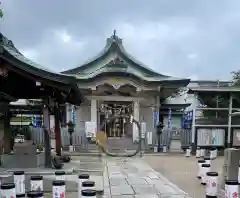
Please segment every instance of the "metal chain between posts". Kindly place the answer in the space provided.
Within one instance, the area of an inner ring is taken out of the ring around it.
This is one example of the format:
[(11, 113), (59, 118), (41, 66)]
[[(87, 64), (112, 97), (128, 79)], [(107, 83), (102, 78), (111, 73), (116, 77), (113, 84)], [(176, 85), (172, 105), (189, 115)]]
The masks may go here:
[(97, 144), (102, 151), (103, 152), (107, 155), (113, 157), (132, 157), (136, 155), (140, 152), (142, 148), (141, 149), (142, 142), (141, 144), (142, 139), (141, 135), (142, 137), (141, 131), (140, 122), (129, 116), (125, 115), (116, 115), (118, 116), (114, 116), (107, 118), (105, 118), (103, 123), (102, 123), (100, 128), (103, 128), (105, 123), (108, 121), (112, 121), (117, 119), (119, 118), (123, 118), (132, 120), (132, 123), (135, 123), (137, 125), (139, 138), (139, 143), (138, 147), (134, 153), (130, 154), (124, 154), (112, 153), (105, 149), (104, 145), (101, 145), (98, 141)]

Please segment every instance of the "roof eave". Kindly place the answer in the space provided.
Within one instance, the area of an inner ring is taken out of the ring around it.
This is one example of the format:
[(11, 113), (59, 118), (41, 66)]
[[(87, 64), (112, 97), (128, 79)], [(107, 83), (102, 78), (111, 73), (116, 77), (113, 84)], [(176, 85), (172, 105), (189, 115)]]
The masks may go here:
[(191, 93), (199, 93), (210, 92), (221, 93), (240, 92), (240, 87), (213, 87), (215, 88), (211, 87), (206, 87), (208, 88), (189, 88), (188, 92)]
[(22, 62), (6, 50), (4, 50), (4, 53), (0, 54), (0, 57), (4, 60), (12, 65), (16, 68), (21, 70), (39, 77), (44, 79), (59, 82), (65, 84), (69, 84), (72, 80), (73, 77), (72, 77), (65, 75), (56, 73), (52, 73), (35, 67), (32, 65), (27, 64), (23, 62)]
[[(3, 51), (5, 52), (0, 53), (0, 57), (4, 60), (9, 63), (17, 69), (21, 69), (20, 70), (39, 77), (40, 78), (52, 81), (57, 83), (61, 83), (64, 84), (74, 91), (74, 96), (69, 96), (73, 94), (71, 93), (67, 93), (69, 94), (67, 98), (68, 102), (72, 103), (73, 104), (80, 105), (84, 98), (75, 83), (76, 79), (74, 77), (62, 74), (53, 73), (47, 72), (49, 71), (42, 70), (33, 66), (22, 62), (12, 55), (6, 50)], [(55, 76), (50, 76), (53, 75)]]

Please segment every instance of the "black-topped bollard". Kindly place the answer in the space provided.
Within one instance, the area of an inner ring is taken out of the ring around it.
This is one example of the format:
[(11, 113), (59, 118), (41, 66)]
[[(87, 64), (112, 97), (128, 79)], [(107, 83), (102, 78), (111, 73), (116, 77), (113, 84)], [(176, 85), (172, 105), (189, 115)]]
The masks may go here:
[(88, 189), (95, 190), (95, 182), (93, 181), (85, 181), (83, 182), (82, 183), (82, 190)]
[(31, 176), (30, 179), (30, 190), (33, 191), (37, 191), (35, 190), (39, 191), (43, 191), (43, 176), (37, 175), (35, 176)]
[(16, 197), (17, 195), (18, 197), (24, 195), (25, 197), (25, 175), (24, 171), (14, 171), (13, 176), (14, 174), (14, 180), (16, 193)]
[(40, 191), (31, 191), (27, 193), (27, 197), (30, 198), (43, 198), (44, 197), (44, 193)]
[(79, 198), (81, 197), (82, 183), (89, 180), (90, 177), (89, 174), (80, 174), (78, 177), (78, 194)]
[(226, 180), (225, 183), (225, 198), (234, 198), (232, 197), (236, 198), (234, 197), (238, 198), (239, 197), (238, 188), (238, 181), (236, 180)]
[(217, 198), (218, 192), (218, 173), (216, 172), (207, 172), (206, 176), (207, 174), (206, 189), (206, 198)]
[(81, 192), (82, 198), (89, 197), (96, 198), (96, 190), (86, 189), (87, 190), (82, 190)]
[(211, 166), (211, 158), (209, 157), (204, 157), (205, 163), (206, 164), (210, 164)]
[(65, 181), (59, 180), (55, 180), (54, 182), (53, 180), (52, 187), (52, 192), (54, 196), (54, 197), (58, 198), (63, 197), (65, 197), (66, 190)]
[(198, 171), (197, 178), (200, 179), (201, 179), (202, 169), (202, 164), (206, 163), (205, 162), (205, 160), (198, 160)]
[(202, 166), (201, 181), (201, 184), (204, 185), (206, 185), (207, 179), (207, 172), (210, 172), (210, 168), (211, 168), (210, 164), (204, 164), (200, 165)]
[(17, 197), (16, 196), (15, 184), (13, 183), (3, 183), (3, 185), (2, 183), (0, 187), (1, 189), (1, 193), (2, 197), (7, 198)]
[(56, 171), (55, 174), (55, 180), (60, 180), (65, 181), (65, 174), (67, 174), (63, 171)]

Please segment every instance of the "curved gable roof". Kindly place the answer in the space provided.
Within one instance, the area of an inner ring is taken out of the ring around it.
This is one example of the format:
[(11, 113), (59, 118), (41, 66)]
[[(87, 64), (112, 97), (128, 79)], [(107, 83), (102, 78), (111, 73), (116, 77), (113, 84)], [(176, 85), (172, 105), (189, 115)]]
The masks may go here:
[(109, 38), (107, 38), (107, 41), (105, 46), (102, 51), (92, 58), (88, 60), (80, 66), (77, 67), (69, 70), (64, 71), (61, 73), (68, 74), (75, 74), (83, 72), (85, 70), (90, 67), (96, 62), (105, 57), (110, 53), (112, 52), (116, 52), (126, 59), (129, 62), (137, 68), (137, 69), (142, 70), (143, 73), (147, 73), (149, 76), (162, 77), (171, 77), (169, 76), (160, 74), (156, 72), (155, 71), (139, 61), (126, 51), (123, 45), (122, 41), (123, 40), (114, 34)]
[(36, 63), (29, 59), (19, 52), (19, 51), (14, 45), (12, 41), (7, 39), (0, 31), (0, 57), (1, 59), (6, 61), (6, 62), (10, 63), (11, 67), (13, 67), (18, 70), (33, 75), (42, 79), (57, 83), (60, 83), (66, 85), (69, 89), (69, 102), (79, 104), (83, 101), (83, 97), (78, 89), (78, 88), (75, 82), (75, 78), (71, 76), (66, 75), (52, 71)]

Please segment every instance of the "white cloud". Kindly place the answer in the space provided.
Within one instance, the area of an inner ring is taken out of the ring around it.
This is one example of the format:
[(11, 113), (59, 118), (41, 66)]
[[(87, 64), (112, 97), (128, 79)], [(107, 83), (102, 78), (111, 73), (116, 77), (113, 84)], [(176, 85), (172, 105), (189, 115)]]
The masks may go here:
[(189, 53), (188, 55), (187, 53), (187, 58), (193, 60), (193, 59), (197, 59), (198, 58), (198, 54), (194, 53)]
[[(78, 53), (81, 57), (81, 55), (84, 50), (87, 43), (87, 40), (78, 40), (80, 39), (74, 37), (69, 33), (65, 30), (59, 29), (61, 30), (55, 29), (57, 30), (51, 30), (45, 33), (45, 34), (39, 44), (30, 48), (24, 48), (19, 50), (25, 55), (25, 56), (34, 61), (46, 67), (50, 67), (55, 69), (55, 71), (59, 72), (64, 70), (65, 68), (69, 68), (68, 64), (72, 62), (77, 56)], [(69, 66), (73, 68), (73, 65)]]

